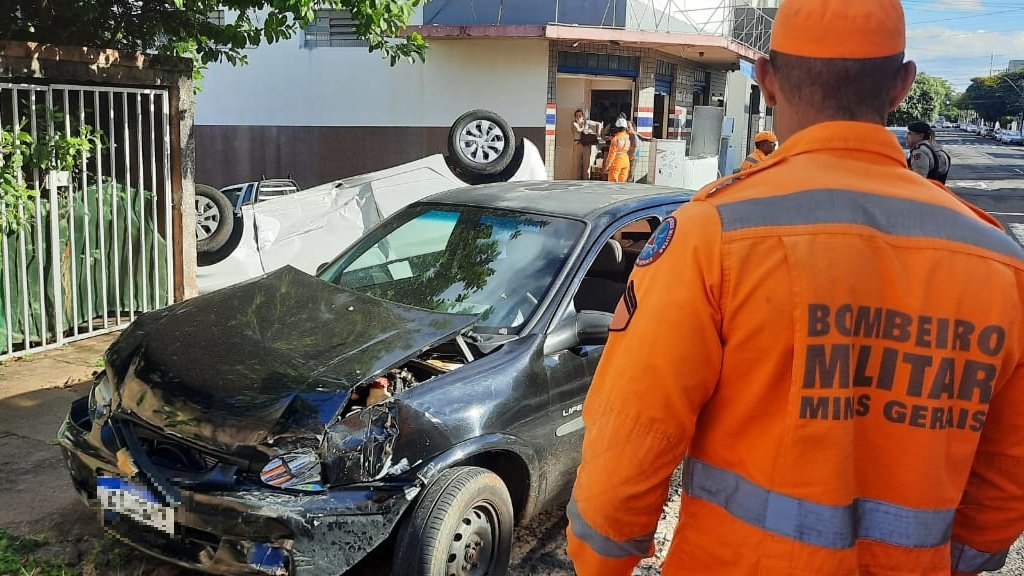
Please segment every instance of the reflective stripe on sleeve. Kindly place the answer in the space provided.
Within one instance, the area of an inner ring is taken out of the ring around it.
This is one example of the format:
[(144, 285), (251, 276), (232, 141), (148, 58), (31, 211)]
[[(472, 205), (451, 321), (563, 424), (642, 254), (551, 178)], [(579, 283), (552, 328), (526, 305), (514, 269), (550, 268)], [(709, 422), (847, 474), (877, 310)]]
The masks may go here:
[(833, 549), (852, 548), (858, 539), (866, 539), (903, 547), (924, 548), (940, 546), (949, 541), (955, 509), (915, 509), (876, 500), (858, 499), (845, 506), (826, 505), (773, 492), (755, 484), (733, 472), (721, 469), (696, 459), (688, 459), (684, 465), (684, 489), (689, 496), (715, 504), (743, 522), (769, 532), (811, 545)]
[(953, 541), (951, 547), (951, 559), (952, 569), (957, 572), (976, 573), (986, 571), (995, 571), (1000, 569), (1004, 566), (1009, 550), (1005, 550), (998, 553), (988, 553), (979, 551), (967, 545), (957, 541)]
[(753, 156), (749, 156), (744, 160), (747, 162), (755, 165), (759, 163), (759, 160)]
[(922, 237), (952, 241), (986, 249), (1017, 259), (1024, 259), (1024, 250), (1009, 236), (996, 228), (980, 220), (945, 207), (913, 200), (845, 190), (820, 189), (798, 192), (780, 196), (763, 197), (718, 205), (724, 232), (770, 226), (793, 226), (823, 224), (851, 224), (865, 226), (893, 236)]
[(580, 513), (574, 496), (567, 505), (567, 516), (571, 523), (571, 529), (574, 535), (589, 546), (595, 553), (608, 558), (622, 558), (634, 556), (641, 557), (646, 557), (653, 542), (653, 533), (645, 536), (630, 539), (623, 541), (618, 541), (602, 534), (587, 523)]

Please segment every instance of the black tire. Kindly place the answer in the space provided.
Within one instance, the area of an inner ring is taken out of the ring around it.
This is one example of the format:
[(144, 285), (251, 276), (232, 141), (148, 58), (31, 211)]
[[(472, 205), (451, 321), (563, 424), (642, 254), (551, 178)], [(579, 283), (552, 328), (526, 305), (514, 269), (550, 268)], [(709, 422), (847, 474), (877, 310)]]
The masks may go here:
[(500, 478), (489, 470), (473, 467), (456, 467), (442, 473), (424, 493), (403, 521), (398, 534), (393, 557), (392, 576), (503, 576), (507, 571), (511, 555), (513, 522), (513, 509), (508, 490)]
[(477, 176), (491, 176), (499, 174), (511, 163), (517, 147), (514, 132), (508, 123), (498, 114), (485, 110), (474, 110), (460, 116), (451, 126), (448, 137), (448, 161), (457, 171)]
[(219, 250), (230, 238), (232, 231), (234, 218), (231, 203), (225, 195), (215, 188), (201, 184), (196, 184), (195, 189), (197, 222), (196, 227), (197, 240), (196, 244), (198, 253), (210, 253)]
[(244, 221), (242, 217), (238, 216), (232, 216), (232, 222), (231, 235), (223, 246), (213, 252), (197, 253), (197, 264), (201, 267), (210, 266), (221, 262), (233, 253), (240, 243), (245, 230)]

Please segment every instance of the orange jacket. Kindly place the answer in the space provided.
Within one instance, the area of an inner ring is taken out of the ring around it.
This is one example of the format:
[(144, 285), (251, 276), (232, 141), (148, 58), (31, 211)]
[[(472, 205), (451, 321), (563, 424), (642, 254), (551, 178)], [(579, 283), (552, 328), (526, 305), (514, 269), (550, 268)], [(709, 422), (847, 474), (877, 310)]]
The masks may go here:
[(684, 492), (678, 526), (661, 574), (769, 575), (773, 576), (932, 575), (978, 572), (1000, 566), (1010, 545), (1024, 529), (1024, 422), (1017, 407), (1024, 405), (1024, 301), (1024, 253), (990, 217), (906, 169), (904, 155), (881, 126), (840, 122), (816, 125), (791, 138), (766, 169), (758, 168), (709, 186), (662, 225), (645, 248), (613, 322), (613, 331), (585, 404), (583, 457), (568, 513), (569, 552), (580, 575), (624, 576), (649, 552), (672, 472), (684, 458)]
[(609, 167), (615, 165), (624, 165), (628, 167), (630, 159), (629, 150), (630, 152), (631, 141), (628, 132), (622, 132), (610, 140), (608, 149), (606, 162)]
[(744, 172), (751, 169), (765, 161), (770, 157), (760, 150), (755, 148), (753, 152), (745, 158), (740, 167), (738, 172)]

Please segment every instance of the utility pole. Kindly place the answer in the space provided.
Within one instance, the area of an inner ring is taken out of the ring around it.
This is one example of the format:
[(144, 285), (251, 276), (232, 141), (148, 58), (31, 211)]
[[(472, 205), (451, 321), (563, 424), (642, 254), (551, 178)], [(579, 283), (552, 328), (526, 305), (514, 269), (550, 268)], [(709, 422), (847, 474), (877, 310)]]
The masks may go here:
[(989, 76), (990, 78), (993, 74), (994, 54), (990, 54), (990, 71)]

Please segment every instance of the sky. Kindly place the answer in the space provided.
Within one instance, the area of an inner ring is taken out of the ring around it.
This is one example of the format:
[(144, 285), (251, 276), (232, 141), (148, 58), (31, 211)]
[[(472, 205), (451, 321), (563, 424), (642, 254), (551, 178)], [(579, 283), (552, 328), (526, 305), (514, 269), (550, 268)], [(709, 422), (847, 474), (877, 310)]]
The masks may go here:
[(1005, 70), (1010, 59), (1024, 60), (1024, 0), (902, 0), (906, 13), (908, 41), (907, 56), (918, 63), (919, 71), (945, 78), (959, 91), (967, 88), (972, 77), (988, 75), (990, 70)]

